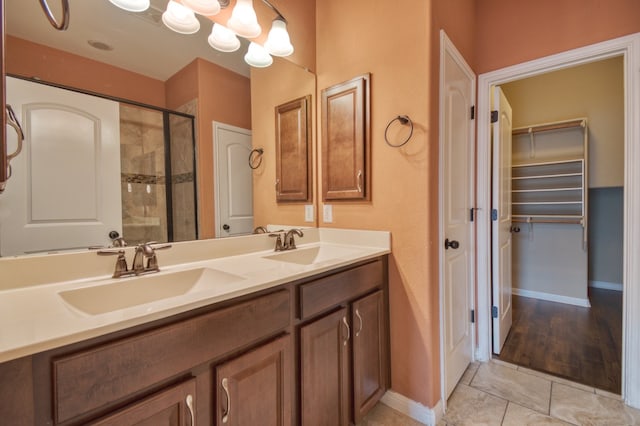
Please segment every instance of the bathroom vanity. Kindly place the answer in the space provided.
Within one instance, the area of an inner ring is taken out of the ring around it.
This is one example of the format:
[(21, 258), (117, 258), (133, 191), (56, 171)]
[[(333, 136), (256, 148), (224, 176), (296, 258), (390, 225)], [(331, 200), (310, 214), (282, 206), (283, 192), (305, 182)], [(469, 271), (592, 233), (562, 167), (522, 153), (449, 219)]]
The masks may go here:
[[(388, 233), (362, 232), (375, 238), (357, 240), (358, 231), (308, 230), (296, 250), (280, 253), (262, 250), (244, 253), (238, 245), (262, 247), (270, 241), (265, 235), (178, 245), (176, 259), (191, 244), (235, 245), (236, 255), (217, 255), (212, 259), (172, 265), (158, 274), (129, 279), (132, 285), (145, 284), (144, 277), (164, 291), (165, 282), (192, 279), (189, 271), (214, 270), (228, 275), (213, 274), (223, 290), (205, 287), (202, 272), (194, 282), (199, 291), (123, 307), (112, 307), (97, 311), (83, 296), (86, 291), (122, 283), (104, 277), (95, 281), (76, 280), (0, 291), (10, 299), (19, 291), (54, 292), (62, 309), (36, 314), (31, 324), (23, 324), (23, 333), (32, 333), (32, 343), (0, 351), (0, 418), (17, 425), (140, 424), (293, 425), (345, 425), (358, 422), (389, 388), (388, 282), (387, 277)], [(66, 335), (54, 331), (55, 326), (38, 331), (39, 321), (49, 315), (69, 317)], [(104, 306), (109, 306), (109, 293), (103, 293)], [(64, 298), (68, 293), (79, 297)]]

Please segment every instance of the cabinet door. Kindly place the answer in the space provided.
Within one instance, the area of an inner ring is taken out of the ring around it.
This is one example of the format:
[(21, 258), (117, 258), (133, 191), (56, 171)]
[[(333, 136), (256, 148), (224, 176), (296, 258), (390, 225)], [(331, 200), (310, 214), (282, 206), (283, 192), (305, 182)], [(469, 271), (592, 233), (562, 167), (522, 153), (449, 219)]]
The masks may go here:
[(217, 395), (216, 425), (234, 425), (251, 426), (255, 425), (270, 426), (291, 425), (292, 399), (292, 379), (291, 368), (292, 364), (291, 337), (286, 336), (256, 349), (217, 367), (216, 371)]
[(195, 400), (196, 382), (194, 378), (188, 381), (160, 392), (149, 397), (124, 409), (90, 424), (97, 426), (123, 426), (128, 425), (145, 426), (193, 426), (195, 422)]
[(311, 201), (311, 140), (310, 95), (306, 96), (276, 107), (276, 198), (278, 202), (299, 201)]
[(350, 351), (350, 328), (348, 324), (348, 316), (346, 307), (338, 311), (301, 328), (301, 412), (302, 422), (304, 426), (348, 425), (349, 421), (350, 383), (349, 357)]
[(370, 148), (369, 123), (369, 85), (370, 75), (366, 74), (346, 82), (333, 86), (322, 91), (322, 188), (323, 200), (368, 200), (370, 196), (369, 152)]
[(357, 424), (385, 393), (386, 385), (385, 367), (386, 363), (386, 348), (384, 336), (385, 325), (383, 295), (382, 291), (378, 291), (353, 303), (352, 307), (353, 341), (353, 368), (354, 416)]

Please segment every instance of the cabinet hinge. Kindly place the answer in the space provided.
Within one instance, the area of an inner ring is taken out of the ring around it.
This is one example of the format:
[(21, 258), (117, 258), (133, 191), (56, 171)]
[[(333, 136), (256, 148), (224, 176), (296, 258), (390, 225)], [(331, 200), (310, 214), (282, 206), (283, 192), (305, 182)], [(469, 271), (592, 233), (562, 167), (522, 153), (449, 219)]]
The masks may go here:
[(475, 323), (475, 311), (473, 308), (471, 311), (471, 323)]
[(499, 114), (497, 110), (493, 110), (495, 111), (491, 111), (491, 123), (496, 123), (498, 120)]
[(493, 306), (492, 309), (492, 317), (494, 318), (498, 318), (498, 310), (497, 306)]
[(498, 219), (498, 213), (497, 209), (492, 209), (491, 214), (492, 221), (497, 221)]
[(474, 105), (469, 109), (471, 109), (470, 114), (470, 119), (473, 120), (475, 119), (475, 105)]
[(474, 222), (474, 213), (475, 209), (474, 208), (470, 208), (470, 222)]

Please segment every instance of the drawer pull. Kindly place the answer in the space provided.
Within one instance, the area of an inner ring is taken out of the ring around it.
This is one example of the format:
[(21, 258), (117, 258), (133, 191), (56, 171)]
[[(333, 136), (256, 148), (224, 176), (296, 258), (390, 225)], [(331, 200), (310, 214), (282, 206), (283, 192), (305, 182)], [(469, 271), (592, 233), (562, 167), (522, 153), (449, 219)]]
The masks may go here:
[(190, 426), (195, 426), (195, 418), (193, 404), (193, 396), (190, 394), (188, 394), (185, 400), (187, 408), (188, 408), (191, 421)]
[(222, 421), (222, 423), (227, 423), (230, 411), (231, 405), (230, 401), (230, 397), (228, 389), (228, 382), (227, 378), (223, 378), (221, 384), (223, 389), (225, 393), (226, 399), (227, 401), (226, 408), (223, 412)]
[(359, 313), (358, 309), (355, 310), (356, 317), (358, 318), (360, 325), (359, 323), (359, 328), (357, 332), (355, 333), (355, 337), (358, 337), (363, 328), (363, 320)]
[(347, 345), (351, 335), (350, 330), (349, 324), (348, 324), (346, 316), (345, 315), (342, 319), (343, 322), (346, 327), (347, 331), (347, 336), (343, 343), (343, 345)]
[(362, 170), (358, 170), (357, 177), (357, 189), (360, 194), (362, 191), (362, 174), (363, 176)]

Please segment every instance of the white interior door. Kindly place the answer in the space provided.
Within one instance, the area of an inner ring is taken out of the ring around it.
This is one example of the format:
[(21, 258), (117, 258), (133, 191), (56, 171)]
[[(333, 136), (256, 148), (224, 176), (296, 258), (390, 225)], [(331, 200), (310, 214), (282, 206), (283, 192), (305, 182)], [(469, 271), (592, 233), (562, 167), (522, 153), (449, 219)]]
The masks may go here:
[[(119, 127), (119, 106), (117, 102), (10, 77), (6, 79), (7, 99), (20, 119), (25, 133), (25, 141), (23, 153), (12, 160), (12, 183), (0, 198), (0, 252), (2, 256), (82, 248), (90, 246), (106, 246), (110, 244), (109, 232), (114, 230), (122, 234)], [(15, 143), (15, 132), (7, 132), (10, 145)]]
[(471, 117), (471, 110), (475, 95), (475, 76), (447, 38), (442, 49), (441, 88), (441, 176), (442, 180), (441, 193), (441, 205), (443, 221), (442, 281), (443, 291), (443, 332), (444, 384), (446, 396), (450, 395), (472, 359), (473, 353), (473, 330), (471, 320), (471, 312), (473, 304), (473, 276), (475, 244), (471, 214), (474, 203), (474, 163), (475, 159), (474, 122)]
[(493, 270), (492, 295), (493, 304), (492, 308), (493, 326), (493, 352), (499, 354), (504, 344), (512, 323), (512, 276), (511, 267), (512, 263), (511, 208), (511, 170), (512, 148), (512, 110), (500, 87), (495, 87), (493, 95), (493, 111), (497, 111), (497, 122), (493, 122), (493, 177), (492, 200), (492, 266)]
[(214, 175), (216, 192), (215, 197), (216, 213), (216, 237), (224, 237), (251, 233), (253, 229), (253, 214), (252, 171), (248, 162), (249, 155), (252, 148), (251, 134), (249, 130), (214, 122)]

